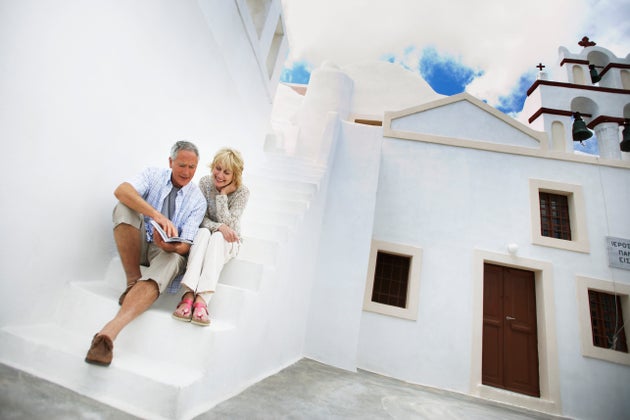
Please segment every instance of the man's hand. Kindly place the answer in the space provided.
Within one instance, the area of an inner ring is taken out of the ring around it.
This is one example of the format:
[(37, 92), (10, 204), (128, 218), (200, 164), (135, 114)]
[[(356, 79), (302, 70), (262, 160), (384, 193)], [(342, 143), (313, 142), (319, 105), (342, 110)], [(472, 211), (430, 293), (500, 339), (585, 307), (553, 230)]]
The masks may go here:
[(228, 242), (230, 242), (230, 243), (239, 241), (239, 238), (236, 232), (228, 226), (224, 224), (221, 224), (218, 229), (223, 235), (224, 239)]
[(166, 252), (174, 252), (184, 256), (188, 254), (190, 249), (190, 244), (182, 242), (170, 242), (168, 243), (164, 241), (158, 232), (154, 230), (153, 235), (153, 240), (155, 245)]
[(159, 224), (168, 236), (169, 237), (179, 236), (178, 235), (178, 230), (170, 220), (160, 213), (158, 213), (154, 218), (155, 222)]
[(163, 229), (169, 237), (177, 236), (178, 232), (173, 223), (156, 209), (154, 208), (141, 197), (131, 184), (127, 182), (124, 182), (118, 186), (114, 192), (114, 194), (119, 201), (137, 212), (154, 219)]

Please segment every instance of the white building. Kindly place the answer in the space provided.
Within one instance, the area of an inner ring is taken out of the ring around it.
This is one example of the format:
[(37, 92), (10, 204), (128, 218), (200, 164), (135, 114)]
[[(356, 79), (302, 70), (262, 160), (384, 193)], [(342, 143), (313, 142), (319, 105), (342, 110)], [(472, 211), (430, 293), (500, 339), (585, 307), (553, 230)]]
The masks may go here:
[[(370, 63), (338, 68), (329, 63), (314, 71), (305, 96), (277, 82), (286, 47), (279, 1), (118, 1), (105, 4), (24, 0), (2, 4), (0, 47), (11, 66), (0, 67), (0, 133), (11, 155), (3, 167), (3, 197), (17, 197), (2, 210), (2, 230), (14, 239), (2, 249), (2, 304), (0, 308), (0, 361), (53, 381), (131, 413), (148, 418), (190, 418), (305, 356), (349, 370), (361, 368), (410, 382), (578, 419), (618, 419), (630, 413), (630, 353), (594, 345), (588, 291), (599, 301), (617, 294), (621, 316), (630, 319), (630, 273), (623, 246), (630, 241), (630, 161), (614, 147), (621, 138), (619, 124), (630, 117), (630, 62), (594, 45), (574, 54), (561, 47), (560, 69), (567, 69), (568, 80), (550, 82), (543, 74), (532, 88), (523, 115), (533, 126), (514, 120), (468, 94), (439, 96), (418, 76), (388, 63)], [(125, 329), (116, 341), (113, 364), (105, 370), (82, 362), (92, 335), (114, 314), (124, 279), (113, 245), (110, 220), (115, 185), (147, 165), (165, 165), (170, 143), (184, 137), (199, 143), (205, 162), (225, 143), (242, 149), (247, 160), (246, 181), (253, 195), (242, 226), (246, 239), (241, 256), (226, 267), (211, 307), (213, 326), (202, 330), (169, 319), (179, 295), (163, 295), (154, 307)], [(572, 112), (580, 112), (600, 143), (601, 157), (573, 153), (570, 135)], [(548, 221), (540, 211), (548, 203), (560, 207), (565, 219)], [(600, 66), (600, 84), (594, 87), (585, 72), (590, 62)], [(400, 280), (406, 293), (389, 293), (380, 287)], [(387, 266), (400, 267), (401, 276), (385, 276)]]

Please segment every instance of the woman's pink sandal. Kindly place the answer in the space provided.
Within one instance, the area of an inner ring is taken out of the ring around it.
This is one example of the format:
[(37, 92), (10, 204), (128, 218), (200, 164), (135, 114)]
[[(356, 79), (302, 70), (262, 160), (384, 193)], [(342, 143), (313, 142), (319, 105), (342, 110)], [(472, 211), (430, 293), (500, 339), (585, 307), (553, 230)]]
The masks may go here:
[(208, 317), (209, 313), (207, 307), (207, 305), (203, 302), (195, 302), (193, 305), (193, 314), (190, 322), (196, 325), (205, 326), (210, 326), (210, 320)]
[[(189, 298), (181, 300), (178, 305), (176, 310), (173, 312), (172, 317), (177, 320), (185, 322), (190, 322), (192, 317), (192, 313), (191, 308), (193, 304), (193, 300)], [(179, 311), (182, 313), (181, 314), (177, 312)], [(180, 308), (182, 308), (181, 312)]]

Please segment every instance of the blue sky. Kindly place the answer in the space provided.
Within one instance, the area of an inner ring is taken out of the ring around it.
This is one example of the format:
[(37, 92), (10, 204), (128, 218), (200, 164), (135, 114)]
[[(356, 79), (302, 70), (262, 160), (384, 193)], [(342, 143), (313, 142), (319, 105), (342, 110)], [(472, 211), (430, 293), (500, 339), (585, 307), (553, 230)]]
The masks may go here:
[[(398, 64), (412, 71), (417, 71), (437, 93), (449, 96), (464, 92), (467, 86), (476, 78), (484, 75), (484, 71), (470, 68), (454, 57), (447, 55), (441, 55), (434, 47), (428, 47), (423, 50), (417, 62), (413, 67), (405, 63), (409, 60), (403, 60), (392, 54), (384, 54), (380, 59), (393, 63)], [(507, 114), (519, 113), (522, 109), (525, 98), (525, 93), (534, 81), (536, 77), (536, 68), (522, 75), (516, 86), (509, 95), (499, 97), (500, 103), (496, 108)], [(306, 61), (296, 61), (291, 63), (291, 67), (285, 67), (282, 73), (281, 81), (289, 83), (308, 84), (313, 65)]]
[[(469, 84), (477, 77), (483, 76), (484, 71), (468, 67), (454, 57), (447, 55), (442, 55), (434, 48), (430, 47), (423, 50), (415, 67), (419, 73), (437, 93), (450, 96), (464, 92)], [(537, 68), (521, 75), (513, 89), (506, 95), (500, 95), (495, 107), (506, 114), (514, 116), (522, 110), (526, 96), (526, 92), (536, 79)], [(280, 80), (287, 83), (308, 84), (313, 65), (305, 61), (294, 61), (291, 66), (284, 68)], [(574, 149), (585, 153), (598, 154), (597, 140), (593, 137), (581, 143), (575, 141)], [(397, 63), (410, 70), (415, 71), (393, 54), (386, 54), (380, 59), (393, 63)]]

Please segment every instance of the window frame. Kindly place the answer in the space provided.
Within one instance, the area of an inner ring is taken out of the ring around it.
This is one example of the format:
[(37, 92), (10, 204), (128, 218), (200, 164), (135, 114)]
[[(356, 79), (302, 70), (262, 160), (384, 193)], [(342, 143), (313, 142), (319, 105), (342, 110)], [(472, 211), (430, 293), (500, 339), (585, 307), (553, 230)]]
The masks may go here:
[[(536, 179), (530, 179), (529, 181), (531, 228), (531, 236), (533, 244), (542, 246), (551, 247), (577, 252), (590, 253), (590, 248), (587, 230), (585, 204), (584, 196), (582, 186)], [(556, 238), (542, 235), (541, 227), (540, 192), (567, 196), (569, 218), (571, 233), (571, 239), (569, 240)]]
[[(412, 257), (395, 253), (386, 252), (382, 250), (377, 250), (376, 259), (374, 281), (372, 292), (371, 301), (387, 305), (405, 308), (408, 302), (409, 282), (409, 276), (411, 265)], [(385, 266), (379, 271), (379, 262)], [(392, 288), (398, 291), (397, 293), (392, 293)], [(387, 285), (387, 291), (381, 289)], [(385, 267), (390, 267), (390, 270), (386, 270)], [(397, 271), (400, 275), (394, 275)], [(391, 302), (395, 300), (399, 302)]]
[[(418, 312), (420, 276), (422, 259), (422, 249), (408, 245), (400, 244), (377, 240), (373, 240), (371, 245), (364, 298), (363, 310), (389, 316), (401, 318), (416, 321)], [(407, 286), (407, 300), (404, 308), (371, 301), (374, 284), (374, 279), (376, 268), (376, 260), (379, 251), (384, 253), (408, 257), (410, 257), (409, 275)]]
[[(554, 193), (545, 191), (539, 191), (539, 197), (541, 216), (541, 235), (547, 237), (566, 240), (570, 241), (572, 237), (570, 224), (569, 199), (567, 195)], [(543, 230), (547, 229), (554, 233), (558, 230), (561, 235), (567, 235), (569, 238), (559, 238), (553, 235), (545, 235)], [(558, 215), (559, 223), (553, 223), (554, 218), (553, 211), (554, 205), (559, 213)], [(546, 211), (543, 215), (542, 203), (546, 202)], [(542, 222), (546, 219), (550, 220), (548, 224)], [(562, 222), (566, 215), (566, 223)], [(566, 208), (566, 214), (563, 212)]]
[[(608, 333), (614, 333), (614, 327), (611, 332), (607, 326), (609, 319), (605, 316), (606, 312), (602, 300), (612, 298), (614, 307), (615, 317), (615, 327), (618, 327), (619, 320), (621, 321), (620, 336), (617, 338), (623, 338), (623, 340), (618, 340), (617, 342), (621, 348), (613, 348), (613, 350), (628, 353), (628, 343), (625, 332), (625, 326), (623, 320), (623, 310), (621, 306), (622, 296), (594, 289), (588, 289), (591, 323), (591, 329), (593, 336), (593, 342), (596, 347), (609, 348), (605, 345), (599, 345), (596, 343), (597, 339), (609, 339)], [(593, 300), (599, 301), (596, 305), (599, 317), (593, 318)], [(603, 330), (604, 334), (600, 334), (596, 335), (594, 331), (596, 323), (597, 327)]]
[[(577, 276), (576, 283), (579, 317), (581, 345), (582, 356), (630, 366), (630, 352), (626, 353), (619, 351), (597, 346), (593, 344), (593, 337), (591, 323), (590, 303), (588, 294), (589, 290), (593, 290), (606, 293), (618, 295), (620, 297), (622, 312), (622, 316), (626, 322), (630, 314), (630, 285), (621, 283), (581, 276)], [(630, 331), (626, 329), (626, 343), (630, 349)]]

